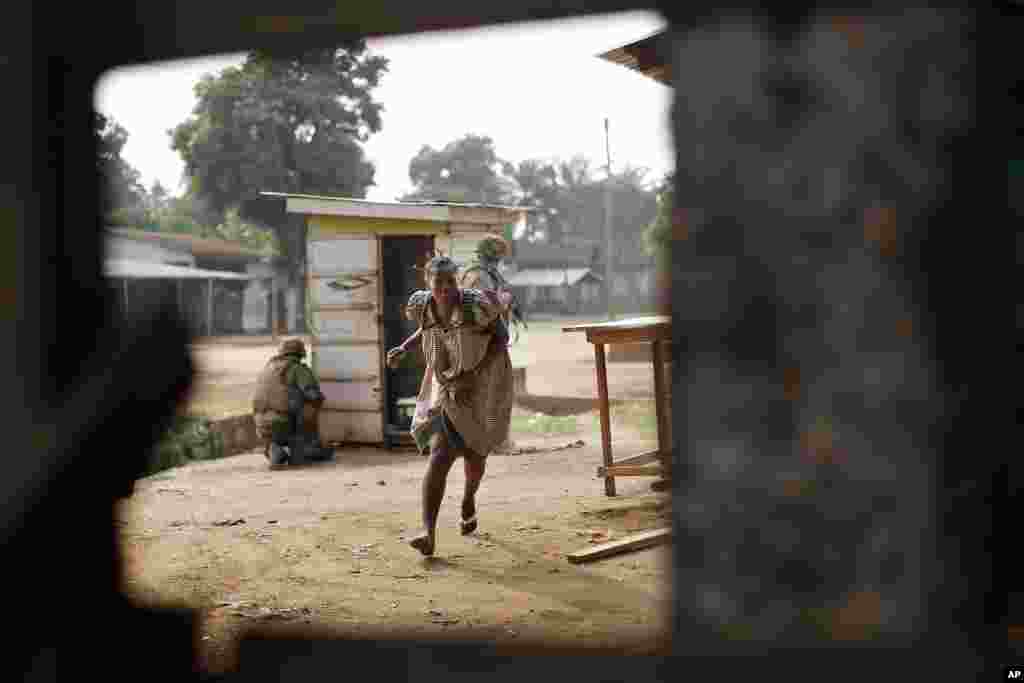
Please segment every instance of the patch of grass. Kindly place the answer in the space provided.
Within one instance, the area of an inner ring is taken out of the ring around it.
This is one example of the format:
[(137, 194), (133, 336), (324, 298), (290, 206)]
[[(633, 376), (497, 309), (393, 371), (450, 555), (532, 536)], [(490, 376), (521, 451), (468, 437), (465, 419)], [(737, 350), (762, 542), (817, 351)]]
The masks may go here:
[(511, 429), (513, 433), (527, 433), (544, 435), (555, 434), (569, 434), (577, 432), (579, 428), (577, 416), (571, 415), (559, 417), (537, 413), (530, 415), (513, 415), (511, 421)]
[[(657, 419), (654, 401), (630, 401), (611, 405), (611, 418), (613, 423), (622, 425), (638, 432), (646, 436), (657, 436)], [(599, 413), (593, 413), (591, 417), (595, 428), (600, 428), (600, 418)]]

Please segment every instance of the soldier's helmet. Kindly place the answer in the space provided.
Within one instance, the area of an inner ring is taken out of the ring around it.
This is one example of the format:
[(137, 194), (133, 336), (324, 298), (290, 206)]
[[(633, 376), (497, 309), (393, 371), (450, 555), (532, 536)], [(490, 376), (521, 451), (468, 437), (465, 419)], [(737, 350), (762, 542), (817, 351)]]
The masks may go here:
[(505, 257), (509, 251), (509, 245), (503, 238), (494, 235), (483, 238), (478, 244), (476, 251), (482, 257), (489, 260), (499, 260)]
[(283, 342), (280, 347), (279, 352), (280, 355), (292, 355), (300, 357), (305, 357), (306, 353), (306, 349), (304, 343), (301, 339), (288, 339)]

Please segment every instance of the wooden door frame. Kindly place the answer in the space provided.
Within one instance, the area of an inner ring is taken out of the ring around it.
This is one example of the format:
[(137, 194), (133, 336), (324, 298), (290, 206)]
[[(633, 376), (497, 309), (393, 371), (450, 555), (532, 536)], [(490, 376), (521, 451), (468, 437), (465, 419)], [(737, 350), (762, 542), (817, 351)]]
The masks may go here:
[(383, 242), (384, 236), (379, 233), (373, 233), (376, 242), (379, 273), (378, 278), (377, 312), (376, 317), (378, 332), (378, 354), (381, 404), (381, 431), (384, 448), (389, 450), (394, 446), (389, 431), (389, 411), (390, 379), (387, 371), (386, 356), (387, 352), (386, 345), (387, 340), (385, 332), (384, 319), (385, 293), (385, 281), (386, 277), (383, 253)]
[(383, 440), (385, 448), (390, 449), (394, 447), (394, 443), (389, 431), (390, 427), (391, 398), (390, 377), (386, 361), (387, 351), (385, 321), (385, 283), (386, 277), (383, 253), (383, 239), (421, 238), (430, 239), (430, 248), (436, 248), (437, 234), (387, 234), (373, 233), (377, 240), (377, 251), (379, 267), (378, 288), (378, 310), (377, 315), (378, 335), (380, 340), (379, 349), (382, 406), (381, 413)]

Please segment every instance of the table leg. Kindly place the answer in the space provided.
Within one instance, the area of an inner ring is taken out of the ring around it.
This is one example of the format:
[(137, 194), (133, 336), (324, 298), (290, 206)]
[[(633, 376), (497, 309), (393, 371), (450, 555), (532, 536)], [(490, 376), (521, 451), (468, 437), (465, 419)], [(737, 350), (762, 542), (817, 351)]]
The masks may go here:
[[(606, 357), (604, 344), (594, 343), (601, 429), (603, 461), (606, 468), (613, 465), (611, 441), (609, 397), (607, 381)], [(605, 490), (607, 496), (612, 497), (616, 495), (614, 476), (605, 476)]]
[(652, 354), (653, 364), (656, 419), (659, 455), (663, 466), (667, 469), (670, 465), (670, 461), (668, 455), (671, 451), (666, 393), (666, 388), (664, 358), (664, 343), (659, 340), (653, 343)]

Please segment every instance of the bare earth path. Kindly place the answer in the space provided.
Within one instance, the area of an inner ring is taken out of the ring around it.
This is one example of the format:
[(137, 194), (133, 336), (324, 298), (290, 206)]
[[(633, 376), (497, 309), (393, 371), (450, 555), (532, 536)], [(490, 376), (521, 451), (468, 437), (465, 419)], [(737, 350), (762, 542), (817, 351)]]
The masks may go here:
[[(463, 477), (460, 463), (452, 471), (440, 521), (437, 556), (427, 561), (404, 542), (419, 524), (419, 494), (426, 461), (413, 453), (366, 448), (338, 450), (335, 462), (272, 472), (259, 452), (174, 469), (138, 482), (135, 495), (122, 506), (120, 527), (126, 548), (126, 576), (132, 597), (143, 603), (183, 603), (203, 611), (204, 667), (218, 672), (232, 667), (234, 640), (248, 625), (278, 624), (284, 627), (319, 625), (337, 632), (364, 634), (383, 629), (437, 635), (456, 633), (498, 642), (531, 639), (557, 640), (574, 646), (627, 645), (639, 652), (660, 646), (667, 629), (667, 602), (671, 568), (668, 545), (584, 565), (570, 565), (564, 556), (591, 543), (668, 524), (669, 496), (650, 492), (650, 478), (619, 479), (617, 498), (606, 498), (594, 471), (601, 461), (599, 432), (593, 415), (584, 415), (554, 436), (523, 430), (513, 435), (518, 446), (554, 447), (582, 440), (583, 446), (556, 451), (491, 456), (479, 499), (480, 529), (470, 537), (459, 536), (458, 523)], [(203, 374), (197, 397), (218, 392), (247, 394), (246, 379), (266, 361), (267, 349), (206, 347), (195, 352)], [(579, 396), (592, 396), (582, 377), (593, 383), (593, 367), (584, 362), (590, 348), (581, 339), (566, 345), (554, 334), (547, 335), (557, 350), (544, 359), (538, 333), (530, 344), (529, 391), (549, 395), (538, 386), (573, 390), (564, 367), (574, 358), (580, 367)], [(613, 427), (619, 456), (654, 447), (653, 434), (625, 417)], [(632, 374), (610, 366), (614, 397), (650, 384), (650, 371), (633, 364)], [(526, 424), (519, 409), (516, 424)], [(563, 374), (548, 378), (557, 366)]]

